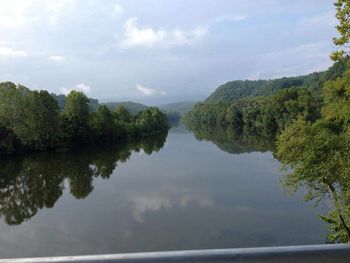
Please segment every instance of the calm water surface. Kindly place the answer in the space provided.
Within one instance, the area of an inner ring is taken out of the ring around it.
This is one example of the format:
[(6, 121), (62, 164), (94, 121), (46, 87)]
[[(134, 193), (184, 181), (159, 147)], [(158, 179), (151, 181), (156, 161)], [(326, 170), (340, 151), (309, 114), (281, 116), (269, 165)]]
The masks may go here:
[(290, 197), (286, 194), (280, 182), (282, 175), (279, 171), (279, 163), (270, 152), (258, 152), (250, 147), (248, 153), (242, 147), (227, 153), (211, 142), (196, 140), (193, 134), (179, 129), (172, 129), (166, 137), (161, 135), (127, 146), (104, 147), (100, 149), (84, 149), (72, 152), (37, 154), (15, 159), (4, 160), (0, 164), (0, 257), (19, 257), (88, 254), (189, 249), (224, 248), (325, 243), (327, 229), (319, 217), (327, 204), (314, 208), (312, 204), (302, 201), (303, 192)]

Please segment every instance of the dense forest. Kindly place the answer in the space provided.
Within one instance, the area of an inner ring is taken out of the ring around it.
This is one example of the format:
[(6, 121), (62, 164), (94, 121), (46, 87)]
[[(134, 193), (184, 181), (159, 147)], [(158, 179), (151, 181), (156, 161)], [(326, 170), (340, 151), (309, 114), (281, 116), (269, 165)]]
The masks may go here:
[(60, 98), (65, 108), (61, 109), (56, 97), (46, 91), (32, 91), (25, 87), (20, 85), (16, 85), (10, 82), (0, 83), (0, 155), (22, 152), (33, 151), (40, 151), (65, 147), (69, 147), (78, 145), (120, 142), (168, 129), (167, 116), (155, 107), (150, 107), (143, 111), (133, 115), (128, 112), (125, 107), (119, 106), (114, 111), (103, 105), (94, 110), (91, 106), (92, 104), (89, 98), (82, 92), (72, 91), (69, 95), (64, 98)]
[[(281, 162), (286, 174), (283, 184), (291, 194), (301, 187), (308, 189), (304, 200), (313, 200), (317, 203), (328, 197), (333, 201), (333, 206), (327, 215), (321, 217), (329, 226), (328, 242), (350, 242), (350, 89), (350, 61), (349, 57), (350, 29), (350, 2), (346, 0), (337, 0), (335, 4), (336, 10), (336, 17), (339, 22), (336, 28), (340, 36), (333, 39), (335, 45), (339, 47), (330, 57), (336, 62), (331, 68), (326, 71), (299, 77), (270, 80), (248, 81), (235, 81), (227, 83), (216, 90), (205, 102), (197, 104), (184, 118), (185, 123), (198, 134), (198, 130), (202, 130), (201, 135), (213, 134), (218, 135), (218, 130), (223, 134), (235, 134), (231, 139), (238, 139), (237, 134), (257, 134), (263, 138), (275, 136), (275, 145), (274, 156)], [(220, 145), (224, 145), (219, 141), (221, 137), (215, 140)]]
[[(312, 74), (302, 77), (288, 78), (266, 81), (253, 81), (231, 82), (234, 83), (245, 83), (247, 84), (243, 90), (235, 85), (222, 86), (217, 89), (205, 102), (196, 104), (193, 110), (184, 116), (184, 120), (188, 125), (197, 127), (204, 126), (221, 126), (225, 127), (232, 126), (239, 130), (244, 129), (258, 133), (275, 133), (282, 130), (296, 119), (301, 116), (307, 121), (314, 121), (321, 116), (321, 108), (324, 103), (321, 89), (327, 81), (334, 80), (343, 75), (347, 68), (349, 63), (348, 58), (335, 63), (331, 68), (326, 71)], [(250, 87), (254, 87), (255, 92), (248, 95), (245, 92), (251, 91)], [(261, 96), (254, 96), (254, 94), (266, 93), (271, 95)], [(267, 83), (268, 85), (262, 86), (258, 86), (262, 83)], [(235, 94), (236, 99), (232, 99), (232, 94)], [(296, 86), (297, 83), (306, 85)], [(222, 95), (225, 99), (219, 99)], [(249, 84), (256, 83), (250, 86)]]

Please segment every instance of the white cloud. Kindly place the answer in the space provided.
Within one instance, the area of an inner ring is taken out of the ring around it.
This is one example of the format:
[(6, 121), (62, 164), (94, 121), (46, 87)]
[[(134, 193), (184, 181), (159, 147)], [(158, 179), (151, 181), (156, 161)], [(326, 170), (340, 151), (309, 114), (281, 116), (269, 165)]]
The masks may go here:
[(196, 205), (202, 208), (207, 208), (214, 205), (214, 201), (210, 198), (200, 193), (196, 193), (191, 190), (191, 193), (187, 193), (190, 191), (184, 190), (179, 196), (174, 194), (170, 192), (165, 193), (161, 192), (149, 192), (133, 195), (131, 198), (132, 207), (134, 218), (137, 222), (142, 223), (146, 221), (145, 218), (147, 213), (155, 212), (159, 211), (163, 209), (168, 209), (177, 206), (184, 208), (190, 205)]
[[(309, 43), (289, 48), (280, 49), (270, 52), (261, 55), (260, 59), (257, 59), (258, 70), (259, 72), (258, 78), (279, 78), (285, 76), (293, 76), (307, 74), (311, 72), (323, 70), (328, 67), (331, 66), (332, 62), (329, 58), (331, 48), (328, 41), (322, 41), (320, 42)], [(274, 65), (274, 68), (270, 69), (270, 65)], [(251, 74), (251, 78), (257, 77)], [(303, 64), (299, 62), (303, 60)]]
[(149, 194), (142, 196), (137, 197), (132, 200), (134, 204), (133, 207), (133, 212), (135, 220), (141, 223), (145, 221), (143, 215), (148, 212), (161, 210), (162, 209), (170, 208), (172, 205), (169, 198), (163, 196), (157, 193), (149, 193)]
[(125, 29), (124, 38), (122, 41), (122, 46), (125, 48), (140, 46), (148, 47), (152, 47), (156, 45), (165, 46), (191, 44), (198, 40), (207, 34), (208, 30), (202, 27), (198, 27), (192, 30), (186, 31), (178, 29), (168, 31), (161, 29), (156, 30), (150, 27), (138, 27), (137, 22), (137, 18), (134, 17), (127, 20), (125, 24)]
[(80, 91), (85, 93), (89, 93), (91, 89), (91, 87), (82, 83), (80, 84), (78, 84), (71, 88), (69, 88), (63, 87), (61, 90), (62, 93), (67, 95), (68, 94), (72, 91), (74, 90), (76, 91)]
[(65, 14), (74, 6), (76, 0), (29, 0), (0, 0), (0, 27), (7, 28), (16, 28), (24, 26), (30, 26), (33, 22), (37, 21), (41, 23), (45, 21), (50, 25), (56, 25), (59, 18)]
[(152, 88), (149, 88), (139, 84), (138, 85), (137, 83), (136, 88), (142, 95), (150, 97), (156, 95), (166, 95), (166, 92), (161, 90), (157, 90)]
[(0, 45), (0, 57), (8, 57), (17, 58), (24, 57), (28, 56), (28, 53), (26, 51), (20, 50), (16, 50), (9, 47), (1, 47)]
[(65, 59), (65, 57), (57, 55), (53, 55), (53, 56), (48, 57), (48, 59), (54, 61), (59, 62), (63, 62)]
[(70, 10), (72, 10), (75, 4), (76, 0), (57, 0), (53, 1), (47, 0), (41, 0), (44, 1), (43, 8), (45, 13), (48, 18), (49, 24), (55, 26), (58, 22), (58, 20)]
[(320, 41), (322, 42), (317, 42), (304, 44), (290, 48), (286, 48), (277, 50), (273, 52), (271, 52), (264, 54), (263, 55), (267, 61), (274, 59), (279, 60), (283, 58), (296, 57), (298, 58), (309, 59), (316, 57), (321, 58), (326, 58), (328, 59), (329, 50), (329, 45), (328, 41)]
[(124, 10), (122, 6), (123, 5), (121, 5), (117, 3), (117, 4), (114, 5), (112, 15), (115, 18), (117, 18), (121, 16)]
[(154, 89), (145, 87), (141, 85), (137, 84), (136, 87), (136, 89), (144, 95), (147, 96), (153, 96), (156, 92), (156, 90)]
[(330, 12), (329, 12), (308, 17), (304, 18), (299, 21), (300, 25), (305, 26), (315, 27), (316, 26), (334, 26), (337, 24), (337, 20), (333, 12), (334, 11)]
[(224, 22), (224, 21), (239, 22), (244, 20), (248, 17), (244, 15), (236, 15), (234, 16), (221, 16), (216, 18), (215, 21), (216, 22)]
[(26, 17), (26, 10), (28, 10), (32, 4), (32, 1), (28, 0), (28, 1), (15, 0), (11, 1), (4, 0), (0, 0), (0, 27), (17, 27), (22, 25), (25, 24), (26, 20), (25, 15)]

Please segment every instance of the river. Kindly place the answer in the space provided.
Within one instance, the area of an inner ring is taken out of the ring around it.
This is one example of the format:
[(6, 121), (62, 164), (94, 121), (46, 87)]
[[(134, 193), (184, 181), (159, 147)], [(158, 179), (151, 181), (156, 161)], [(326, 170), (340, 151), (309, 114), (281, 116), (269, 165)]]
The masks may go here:
[(42, 153), (7, 159), (0, 162), (0, 258), (16, 257), (70, 255), (191, 249), (229, 248), (262, 246), (297, 245), (325, 243), (327, 234), (326, 227), (318, 215), (326, 212), (327, 203), (314, 207), (312, 203), (303, 202), (303, 190), (290, 197), (280, 183), (284, 175), (280, 171), (280, 165), (271, 152), (252, 145), (245, 147), (236, 143), (226, 148), (207, 140), (197, 140), (193, 134), (185, 129), (175, 128), (166, 135), (161, 134), (128, 145), (96, 147), (65, 152)]

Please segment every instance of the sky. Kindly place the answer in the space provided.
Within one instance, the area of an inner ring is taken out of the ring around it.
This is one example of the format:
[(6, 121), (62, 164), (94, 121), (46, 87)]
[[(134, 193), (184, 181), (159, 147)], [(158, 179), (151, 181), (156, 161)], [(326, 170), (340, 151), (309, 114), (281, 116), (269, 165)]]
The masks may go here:
[(334, 10), (333, 1), (327, 0), (123, 0), (0, 0), (0, 81), (10, 81), (24, 85), (31, 89), (42, 89), (59, 94), (68, 94), (72, 89), (84, 91), (89, 97), (105, 101), (121, 101), (130, 100), (150, 105), (192, 100), (202, 100), (213, 92), (217, 86), (231, 80), (244, 79), (268, 79), (286, 76), (300, 75), (327, 69), (332, 63), (328, 56), (334, 48), (332, 38), (336, 36)]

